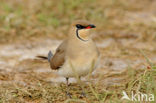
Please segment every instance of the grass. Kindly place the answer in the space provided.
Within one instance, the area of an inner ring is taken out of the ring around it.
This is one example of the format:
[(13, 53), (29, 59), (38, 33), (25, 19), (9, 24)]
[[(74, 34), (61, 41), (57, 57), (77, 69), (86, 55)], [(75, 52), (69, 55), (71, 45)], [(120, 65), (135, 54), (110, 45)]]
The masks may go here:
[[(118, 59), (129, 60), (137, 63), (137, 60), (143, 60), (143, 63), (138, 65), (129, 63), (128, 66), (124, 72), (117, 74), (104, 74), (102, 71), (96, 75), (98, 77), (90, 76), (89, 75), (90, 81), (83, 86), (88, 96), (83, 98), (80, 96), (82, 88), (77, 83), (73, 83), (70, 85), (72, 96), (72, 98), (68, 98), (65, 93), (66, 89), (66, 85), (63, 83), (54, 83), (48, 82), (44, 79), (51, 74), (49, 73), (40, 73), (32, 72), (34, 68), (39, 68), (40, 64), (41, 63), (35, 62), (28, 64), (21, 61), (16, 66), (11, 68), (15, 71), (6, 72), (0, 71), (0, 103), (15, 103), (19, 102), (48, 103), (50, 102), (59, 103), (65, 102), (66, 103), (131, 103), (131, 101), (125, 100), (121, 100), (123, 89), (131, 97), (131, 91), (149, 94), (150, 93), (154, 94), (156, 100), (156, 66), (155, 61), (150, 59), (155, 56), (156, 51), (155, 48), (156, 33), (155, 16), (154, 14), (155, 10), (154, 1), (136, 0), (131, 1), (119, 0), (75, 0), (61, 0), (57, 1), (51, 0), (47, 1), (41, 0), (25, 0), (19, 1), (7, 0), (0, 0), (0, 47), (10, 43), (14, 44), (17, 42), (21, 43), (22, 47), (27, 44), (31, 44), (26, 48), (35, 47), (33, 43), (38, 40), (44, 41), (48, 38), (55, 39), (64, 39), (67, 35), (71, 22), (77, 19), (85, 19), (93, 22), (97, 26), (96, 31), (93, 31), (95, 41), (99, 43), (110, 39), (112, 40), (109, 46), (99, 48), (102, 55), (103, 64), (105, 58), (108, 59), (113, 58), (112, 60)], [(118, 84), (106, 85), (104, 81), (108, 79), (112, 83), (114, 78), (123, 78)], [(101, 70), (106, 69), (106, 72), (113, 65), (111, 60), (107, 67), (104, 63), (105, 67), (100, 68)], [(21, 67), (25, 70), (31, 70), (29, 71), (18, 71)], [(0, 57), (0, 64), (3, 60), (4, 57)], [(13, 60), (9, 56), (7, 61)], [(5, 70), (7, 67), (0, 67)], [(92, 78), (96, 78), (96, 80), (92, 80)], [(16, 49), (21, 48), (17, 46)]]
[[(95, 84), (90, 81), (91, 82), (87, 84), (86, 83), (84, 88), (87, 94), (87, 97), (81, 98), (80, 93), (81, 95), (81, 89), (78, 85), (74, 83), (70, 85), (70, 92), (72, 93), (72, 97), (71, 99), (67, 97), (65, 93), (66, 89), (66, 85), (62, 83), (56, 86), (55, 86), (51, 83), (45, 82), (37, 78), (36, 75), (29, 75), (29, 78), (34, 79), (32, 80), (29, 79), (25, 81), (27, 82), (32, 84), (26, 86), (23, 84), (16, 83), (12, 83), (2, 84), (0, 87), (0, 101), (1, 103), (5, 103), (10, 102), (8, 103), (19, 102), (33, 102), (46, 103), (50, 101), (51, 102), (57, 102), (74, 103), (89, 103), (87, 102), (93, 103), (120, 103), (124, 101), (124, 103), (130, 103), (130, 101), (126, 100), (121, 100), (123, 90), (126, 91), (129, 96), (131, 96), (131, 91), (134, 91), (135, 93), (140, 92), (148, 94), (151, 93), (155, 95), (156, 95), (156, 84), (155, 86), (156, 78), (156, 69), (154, 64), (143, 54), (145, 57), (149, 65), (147, 68), (143, 68), (142, 70), (135, 70), (131, 68), (130, 68), (125, 72), (118, 76), (124, 76), (126, 80), (126, 82), (124, 82), (120, 85), (114, 85), (107, 87), (107, 89), (100, 85)], [(102, 78), (100, 74), (98, 78)], [(150, 103), (154, 103), (154, 100), (153, 102)]]
[[(5, 40), (12, 41), (8, 38), (11, 37), (14, 39), (18, 39), (24, 37), (30, 38), (35, 35), (43, 36), (51, 35), (53, 39), (54, 38), (63, 38), (67, 35), (68, 31), (69, 25), (73, 20), (78, 19), (86, 19), (91, 21), (97, 24), (98, 26), (97, 31), (110, 30), (115, 31), (113, 30), (132, 32), (143, 32), (143, 34), (147, 34), (147, 30), (153, 32), (154, 32), (155, 28), (155, 23), (149, 23), (149, 25), (147, 25), (141, 22), (134, 22), (130, 23), (124, 21), (125, 13), (130, 12), (138, 11), (137, 5), (134, 5), (136, 3), (130, 2), (126, 2), (122, 0), (118, 1), (114, 0), (94, 1), (96, 0), (85, 0), (87, 1), (81, 0), (75, 1), (71, 0), (65, 1), (67, 0), (55, 1), (49, 1), (45, 2), (41, 0), (42, 1), (36, 1), (34, 0), (32, 3), (24, 1), (20, 2), (15, 2), (11, 1), (7, 2), (3, 0), (1, 0), (1, 6), (0, 11), (1, 15), (0, 20), (1, 32), (2, 30), (0, 42), (5, 42)], [(40, 30), (35, 32), (33, 32), (35, 28), (40, 28)], [(142, 2), (138, 2), (143, 5), (147, 2), (146, 1)], [(140, 9), (147, 9), (144, 7), (140, 6), (139, 10)], [(117, 21), (121, 21), (119, 25)], [(130, 5), (133, 5), (133, 6), (130, 7)], [(8, 36), (5, 35), (7, 34)]]

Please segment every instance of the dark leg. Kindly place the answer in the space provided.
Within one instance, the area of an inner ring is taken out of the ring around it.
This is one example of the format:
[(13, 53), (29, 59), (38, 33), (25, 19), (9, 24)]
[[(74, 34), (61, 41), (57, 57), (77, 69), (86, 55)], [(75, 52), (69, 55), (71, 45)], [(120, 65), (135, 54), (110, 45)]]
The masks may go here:
[(67, 76), (66, 79), (66, 85), (69, 86), (69, 81), (68, 83), (69, 78)]
[(82, 97), (86, 97), (86, 94), (84, 90), (84, 84), (81, 80), (81, 77), (79, 75), (79, 84), (82, 89), (81, 96)]
[(68, 83), (69, 78), (67, 76), (66, 78), (66, 83), (67, 89), (66, 93), (69, 98), (71, 98), (71, 94), (69, 92), (69, 81)]

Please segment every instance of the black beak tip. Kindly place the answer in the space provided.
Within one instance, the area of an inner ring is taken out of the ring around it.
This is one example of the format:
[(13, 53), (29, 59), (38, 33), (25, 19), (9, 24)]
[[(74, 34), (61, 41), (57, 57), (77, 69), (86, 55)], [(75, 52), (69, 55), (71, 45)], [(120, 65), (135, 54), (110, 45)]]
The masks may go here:
[(96, 26), (94, 24), (90, 24), (91, 28), (96, 28)]

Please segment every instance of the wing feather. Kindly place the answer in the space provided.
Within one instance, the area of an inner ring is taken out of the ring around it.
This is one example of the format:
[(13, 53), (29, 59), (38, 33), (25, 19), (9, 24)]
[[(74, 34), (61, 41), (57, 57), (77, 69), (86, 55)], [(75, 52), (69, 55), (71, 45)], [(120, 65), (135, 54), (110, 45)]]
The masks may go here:
[(50, 65), (51, 69), (56, 70), (57, 70), (64, 64), (65, 60), (65, 54), (67, 42), (67, 40), (63, 41), (57, 49), (56, 52), (50, 61)]

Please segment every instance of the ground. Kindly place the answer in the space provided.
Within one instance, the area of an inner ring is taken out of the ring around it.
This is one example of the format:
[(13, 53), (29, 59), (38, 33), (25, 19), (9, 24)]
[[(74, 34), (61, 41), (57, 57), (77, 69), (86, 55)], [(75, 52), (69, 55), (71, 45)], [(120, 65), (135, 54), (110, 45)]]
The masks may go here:
[[(70, 103), (124, 103), (129, 103), (134, 102), (129, 100), (122, 100), (122, 92), (125, 91), (130, 97), (133, 90), (136, 93), (140, 92), (147, 94), (153, 94), (156, 100), (156, 46), (156, 1), (154, 0), (114, 0), (76, 0), (78, 1), (70, 0), (62, 0), (58, 1), (50, 0), (45, 1), (43, 0), (0, 0), (0, 103), (63, 103), (61, 102)], [(101, 54), (101, 60), (96, 70), (89, 76), (82, 78), (85, 84), (86, 97), (81, 97), (81, 89), (75, 79), (70, 79), (70, 91), (72, 94), (72, 98), (68, 98), (65, 92), (66, 90), (65, 79), (57, 75), (56, 72), (51, 70), (47, 61), (36, 59), (37, 55), (46, 55), (50, 49), (54, 52), (58, 45), (67, 37), (71, 22), (78, 19), (85, 19), (94, 23), (97, 28), (91, 32), (94, 40)], [(150, 101), (141, 101), (145, 103)], [(156, 101), (151, 102), (155, 103)]]

